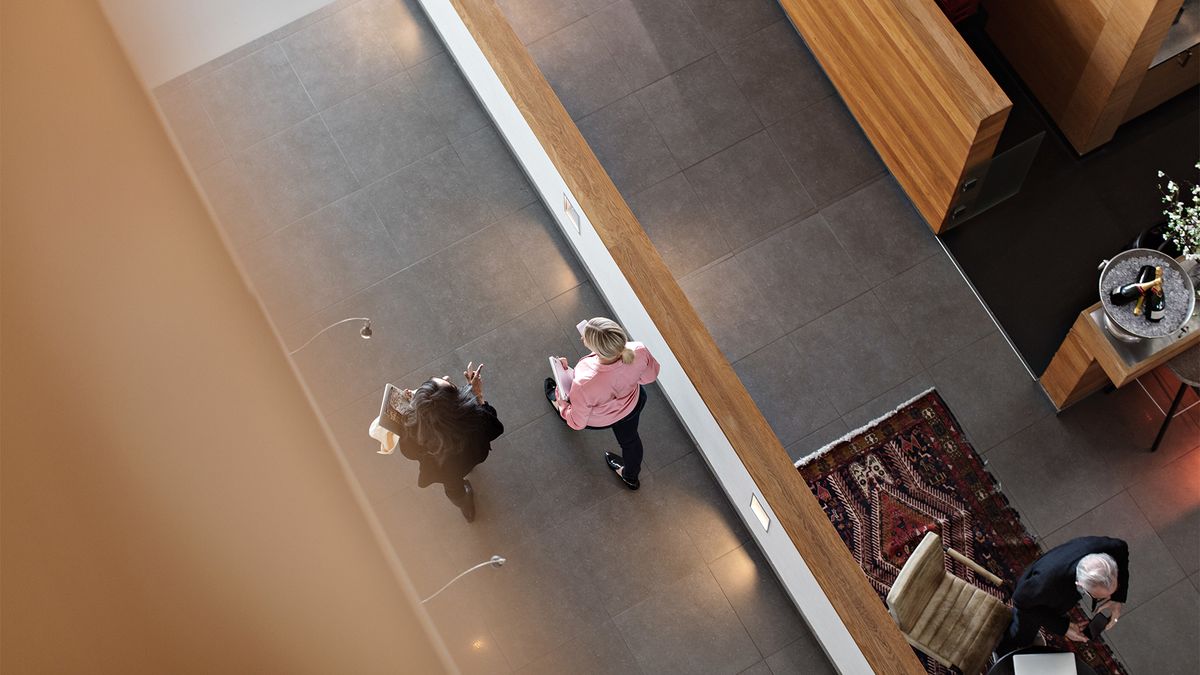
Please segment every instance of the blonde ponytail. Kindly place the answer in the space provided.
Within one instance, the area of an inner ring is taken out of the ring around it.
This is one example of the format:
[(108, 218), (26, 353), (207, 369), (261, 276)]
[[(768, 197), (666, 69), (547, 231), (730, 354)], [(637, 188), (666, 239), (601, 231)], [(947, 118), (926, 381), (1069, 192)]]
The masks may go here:
[(602, 317), (596, 317), (588, 320), (584, 328), (583, 339), (585, 345), (606, 361), (611, 361), (619, 358), (622, 363), (629, 364), (633, 362), (635, 357), (634, 352), (628, 346), (628, 336), (620, 325), (610, 319)]

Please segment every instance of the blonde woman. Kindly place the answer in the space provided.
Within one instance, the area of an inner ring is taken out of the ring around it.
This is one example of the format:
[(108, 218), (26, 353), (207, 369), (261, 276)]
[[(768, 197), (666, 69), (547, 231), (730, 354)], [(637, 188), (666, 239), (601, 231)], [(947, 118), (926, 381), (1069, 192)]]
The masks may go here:
[[(547, 397), (570, 427), (577, 430), (612, 428), (622, 454), (605, 453), (605, 463), (631, 491), (640, 488), (639, 475), (643, 453), (642, 442), (638, 433), (639, 417), (647, 399), (643, 386), (656, 380), (661, 366), (642, 343), (629, 341), (624, 329), (611, 319), (599, 317), (587, 320), (582, 331), (582, 343), (592, 352), (581, 359), (572, 370), (573, 381), (569, 393), (569, 400), (559, 399), (553, 379), (547, 379), (546, 390)], [(565, 358), (559, 357), (564, 368), (569, 368)]]

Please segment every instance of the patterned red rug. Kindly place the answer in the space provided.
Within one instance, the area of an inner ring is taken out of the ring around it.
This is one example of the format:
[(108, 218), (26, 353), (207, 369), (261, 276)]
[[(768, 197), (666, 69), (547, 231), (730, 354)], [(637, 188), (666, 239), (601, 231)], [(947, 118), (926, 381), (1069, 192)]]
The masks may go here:
[[(947, 545), (967, 555), (1008, 582), (1001, 590), (976, 577), (968, 568), (953, 560), (951, 572), (1007, 602), (1010, 598), (1012, 584), (1023, 569), (1042, 553), (962, 432), (956, 420), (936, 391), (931, 390), (899, 408), (893, 413), (797, 463), (798, 469), (882, 600), (908, 557), (927, 531), (937, 531)], [(1075, 643), (1043, 633), (1051, 645), (1075, 651), (1101, 675), (1124, 675), (1125, 671), (1105, 644)], [(918, 652), (929, 673), (938, 675), (953, 672)]]

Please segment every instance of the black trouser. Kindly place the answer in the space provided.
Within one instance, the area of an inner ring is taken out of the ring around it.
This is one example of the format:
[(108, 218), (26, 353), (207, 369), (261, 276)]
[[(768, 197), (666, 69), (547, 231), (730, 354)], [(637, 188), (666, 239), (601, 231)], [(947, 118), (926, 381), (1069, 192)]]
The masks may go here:
[(467, 496), (465, 488), (465, 480), (462, 478), (452, 479), (451, 478), (443, 482), (443, 486), (444, 492), (453, 504), (461, 508), (466, 502)]
[(998, 655), (1002, 657), (1012, 651), (1035, 644), (1034, 643), (1043, 624), (1035, 614), (1014, 608), (1012, 620), (995, 651)]
[(643, 445), (638, 432), (639, 419), (647, 399), (647, 395), (643, 387), (639, 386), (639, 397), (634, 409), (619, 421), (604, 427), (586, 427), (590, 429), (602, 429), (611, 428), (621, 449), (621, 453), (624, 464), (622, 475), (629, 480), (637, 480), (643, 457)]

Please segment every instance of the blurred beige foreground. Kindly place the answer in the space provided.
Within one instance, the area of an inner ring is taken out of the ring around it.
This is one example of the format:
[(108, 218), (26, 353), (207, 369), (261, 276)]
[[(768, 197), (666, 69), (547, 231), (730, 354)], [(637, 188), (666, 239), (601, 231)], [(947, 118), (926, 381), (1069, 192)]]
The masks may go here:
[(441, 672), (446, 670), (402, 578), (385, 558), (338, 462), (255, 302), (245, 288), (94, 0), (6, 0), (0, 8), (0, 534), (0, 671), (7, 673), (310, 673)]

